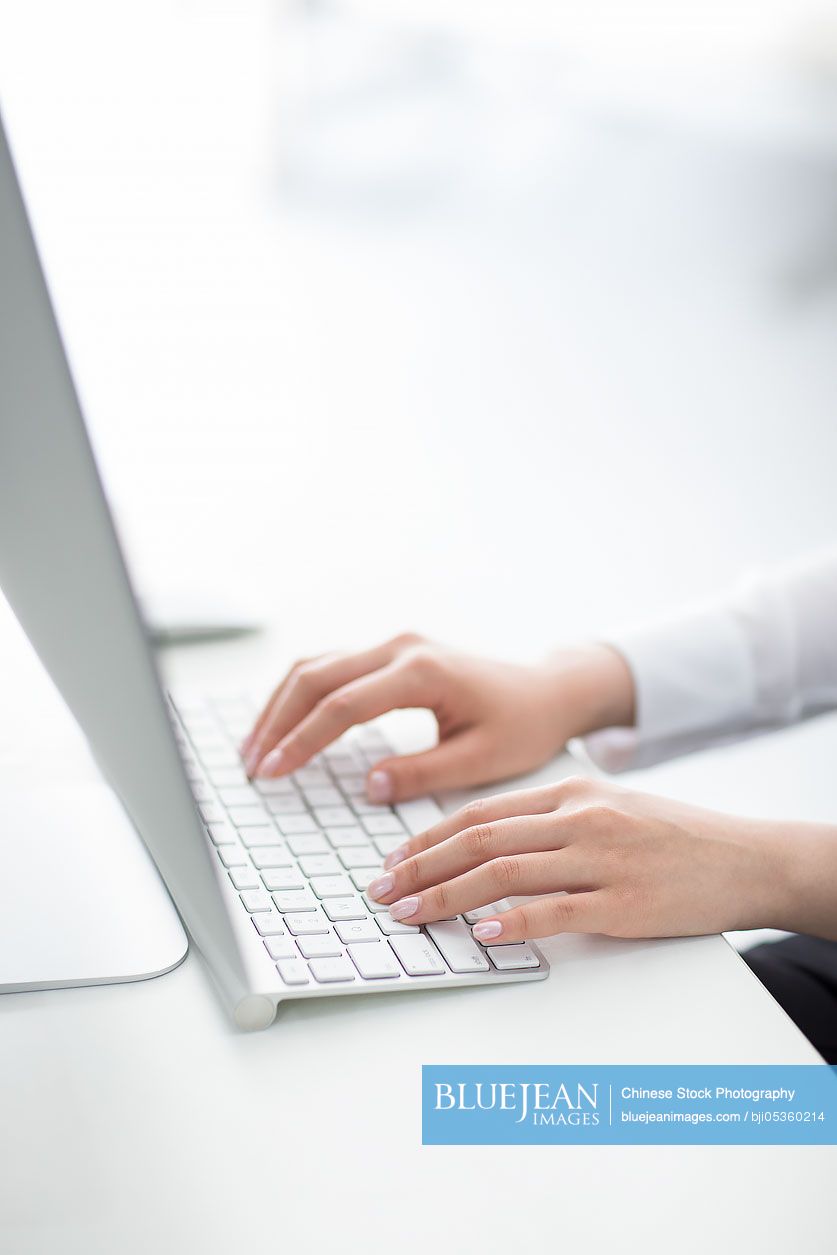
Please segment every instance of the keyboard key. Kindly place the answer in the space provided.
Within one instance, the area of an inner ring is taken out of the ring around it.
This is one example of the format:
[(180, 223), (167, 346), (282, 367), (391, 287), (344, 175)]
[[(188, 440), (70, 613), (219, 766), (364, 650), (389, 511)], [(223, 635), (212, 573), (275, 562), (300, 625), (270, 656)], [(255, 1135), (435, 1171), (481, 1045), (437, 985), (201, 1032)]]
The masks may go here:
[(291, 866), (292, 858), (286, 847), (277, 845), (262, 846), (252, 849), (250, 858), (257, 869)]
[(303, 956), (308, 959), (315, 958), (342, 956), (343, 950), (340, 942), (333, 932), (326, 934), (316, 934), (306, 937), (301, 937), (296, 943)]
[(252, 867), (246, 866), (242, 866), (231, 869), (228, 874), (235, 888), (239, 890), (246, 890), (257, 889), (261, 887), (261, 881), (256, 871)]
[(331, 921), (339, 921), (365, 918), (367, 913), (361, 901), (357, 896), (341, 898), (327, 898), (323, 900), (321, 905)]
[(271, 825), (266, 824), (258, 827), (248, 827), (241, 830), (239, 834), (244, 845), (251, 849), (258, 847), (269, 847), (275, 845), (280, 838), (276, 828)]
[(332, 826), (354, 825), (356, 821), (352, 811), (346, 806), (339, 805), (315, 808), (315, 814), (316, 818), (321, 827), (326, 828)]
[(235, 806), (227, 808), (231, 824), (238, 829), (250, 827), (264, 826), (267, 822), (267, 816), (263, 807), (255, 805)]
[(271, 936), (281, 936), (285, 935), (284, 921), (276, 911), (271, 912), (260, 912), (252, 916), (252, 920), (257, 930), (262, 937)]
[(324, 751), (324, 756), (332, 773), (338, 776), (345, 773), (357, 774), (365, 768), (365, 761), (360, 753), (348, 747), (344, 748), (331, 746)]
[(346, 957), (316, 959), (309, 961), (309, 967), (317, 983), (331, 983), (353, 981), (355, 977), (355, 969)]
[(216, 851), (224, 866), (228, 868), (239, 866), (247, 865), (249, 861), (247, 853), (241, 846), (236, 844), (219, 846)]
[(256, 778), (253, 782), (253, 787), (264, 797), (283, 795), (298, 795), (297, 785), (290, 779), (286, 777), (277, 779), (269, 778)]
[(362, 895), (362, 900), (368, 911), (378, 914), (385, 912), (388, 912), (388, 906), (378, 902), (369, 897), (368, 893), (364, 892)]
[(381, 936), (374, 919), (366, 918), (352, 921), (338, 922), (335, 929), (337, 934), (344, 943), (357, 942), (381, 942)]
[(385, 935), (406, 934), (418, 934), (420, 930), (417, 926), (407, 924), (402, 921), (396, 921), (391, 918), (386, 907), (376, 915), (376, 921), (381, 930)]
[(303, 889), (306, 882), (299, 869), (293, 866), (283, 866), (263, 870), (261, 878), (265, 887), (270, 891), (285, 891)]
[(464, 919), (469, 924), (474, 924), (485, 918), (495, 915), (509, 909), (510, 905), (506, 899), (498, 902), (488, 904), (472, 911), (464, 912)]
[(292, 939), (286, 936), (277, 936), (273, 937), (265, 937), (264, 944), (271, 958), (275, 960), (290, 960), (298, 958), (296, 948)]
[(202, 764), (206, 769), (225, 768), (241, 768), (241, 761), (237, 752), (231, 748), (203, 748), (199, 756)]
[(364, 831), (357, 825), (348, 825), (344, 827), (328, 827), (324, 830), (330, 843), (335, 849), (355, 845), (369, 846), (369, 840)]
[(377, 815), (388, 812), (389, 808), (382, 804), (373, 803), (367, 800), (365, 793), (358, 795), (351, 795), (350, 798), (351, 807), (358, 816)]
[(318, 833), (318, 826), (312, 817), (306, 814), (295, 816), (276, 816), (275, 820), (277, 828), (285, 835), (293, 834)]
[(342, 804), (343, 800), (337, 789), (332, 786), (303, 786), (303, 793), (308, 804), (312, 807), (328, 807)]
[(366, 762), (359, 756), (341, 756), (339, 761), (329, 760), (329, 766), (341, 789), (345, 792), (352, 793), (365, 792), (366, 784)]
[(295, 935), (301, 935), (330, 932), (328, 921), (320, 910), (315, 911), (284, 915), (284, 922), (289, 932)]
[(259, 800), (253, 789), (249, 786), (237, 786), (233, 787), (223, 787), (219, 789), (219, 794), (223, 803), (228, 807), (247, 806), (254, 804), (258, 804)]
[(294, 890), (276, 892), (273, 896), (273, 900), (278, 909), (282, 912), (291, 912), (314, 911), (317, 906), (317, 901), (307, 887)]
[(386, 942), (380, 941), (376, 943), (367, 943), (349, 946), (348, 952), (363, 979), (390, 979), (400, 977), (401, 969), (390, 948)]
[(211, 841), (217, 846), (232, 842), (237, 842), (237, 837), (234, 829), (227, 822), (220, 822), (207, 825), (207, 828)]
[(263, 911), (272, 911), (273, 905), (270, 896), (265, 890), (259, 889), (239, 893), (240, 898), (247, 911), (251, 913)]
[(219, 789), (231, 787), (248, 785), (248, 780), (243, 768), (226, 767), (228, 768), (213, 768), (207, 772), (210, 780)]
[(416, 936), (394, 936), (390, 943), (408, 974), (413, 976), (441, 974), (447, 970), (437, 950), (425, 935), (420, 934)]
[(371, 881), (376, 878), (379, 872), (379, 868), (375, 867), (353, 869), (350, 874), (354, 888), (360, 891), (365, 891)]
[(457, 920), (447, 922), (432, 923), (427, 925), (427, 932), (439, 949), (451, 970), (457, 973), (489, 970), (489, 964), (482, 949), (474, 941), (468, 927), (464, 922)]
[(267, 808), (275, 818), (280, 818), (293, 815), (307, 814), (305, 803), (301, 797), (288, 795), (282, 795), (275, 797), (267, 797), (265, 801)]
[(276, 966), (280, 976), (286, 985), (304, 985), (310, 982), (307, 964), (300, 959), (279, 961)]
[(381, 855), (370, 845), (365, 847), (348, 847), (338, 851), (339, 859), (347, 870), (360, 867), (371, 867), (378, 868), (382, 866)]
[(340, 873), (342, 869), (336, 856), (330, 852), (326, 854), (307, 855), (300, 858), (299, 863), (301, 869), (306, 876), (329, 875)]
[(320, 833), (296, 835), (289, 837), (287, 845), (292, 854), (297, 857), (312, 854), (329, 853), (328, 843)]
[(437, 804), (432, 799), (424, 798), (397, 804), (394, 808), (401, 821), (411, 836), (420, 834), (444, 818), (443, 813)]
[(200, 814), (207, 825), (214, 823), (222, 822), (225, 818), (224, 810), (217, 804), (213, 802), (202, 802), (199, 807)]
[(385, 857), (403, 844), (406, 834), (399, 836), (381, 836), (374, 839), (373, 844), (382, 858), (386, 858)]
[(532, 949), (526, 944), (511, 944), (503, 946), (488, 946), (486, 951), (497, 969), (502, 971), (533, 968), (539, 966), (538, 958)]
[(323, 768), (318, 766), (309, 765), (300, 769), (294, 773), (294, 778), (297, 783), (303, 786), (328, 786), (331, 782), (329, 775)]
[(404, 834), (404, 829), (399, 819), (391, 813), (374, 816), (370, 815), (362, 820), (363, 827), (369, 835), (376, 836), (398, 834)]
[(343, 897), (352, 895), (354, 887), (348, 877), (344, 875), (313, 876), (310, 881), (310, 887), (319, 898), (326, 898)]

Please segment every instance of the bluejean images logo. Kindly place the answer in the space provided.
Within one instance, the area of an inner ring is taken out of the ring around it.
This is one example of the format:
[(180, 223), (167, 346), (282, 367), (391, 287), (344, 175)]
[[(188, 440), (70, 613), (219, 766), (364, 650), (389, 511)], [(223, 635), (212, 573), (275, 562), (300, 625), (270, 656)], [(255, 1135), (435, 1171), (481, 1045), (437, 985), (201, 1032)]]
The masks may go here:
[(425, 1145), (592, 1144), (837, 1145), (837, 1069), (823, 1064), (803, 1065), (626, 1065), (552, 1066), (426, 1065), (422, 1070), (422, 1138)]
[(586, 1086), (577, 1081), (571, 1083), (542, 1081), (479, 1081), (453, 1083), (442, 1081), (434, 1081), (436, 1111), (490, 1111), (507, 1112), (514, 1123), (521, 1124), (528, 1120), (537, 1125), (560, 1126), (593, 1126), (599, 1123), (599, 1084), (595, 1081)]

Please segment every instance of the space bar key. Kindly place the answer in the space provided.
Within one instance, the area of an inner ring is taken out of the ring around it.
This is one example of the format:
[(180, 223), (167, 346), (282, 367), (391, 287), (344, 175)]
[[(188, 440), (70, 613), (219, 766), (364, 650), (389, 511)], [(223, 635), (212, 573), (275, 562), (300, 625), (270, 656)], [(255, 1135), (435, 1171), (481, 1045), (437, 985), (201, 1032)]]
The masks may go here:
[(489, 963), (482, 949), (475, 944), (467, 927), (458, 920), (427, 924), (427, 931), (441, 952), (453, 972), (460, 973), (475, 971), (484, 971), (489, 969)]

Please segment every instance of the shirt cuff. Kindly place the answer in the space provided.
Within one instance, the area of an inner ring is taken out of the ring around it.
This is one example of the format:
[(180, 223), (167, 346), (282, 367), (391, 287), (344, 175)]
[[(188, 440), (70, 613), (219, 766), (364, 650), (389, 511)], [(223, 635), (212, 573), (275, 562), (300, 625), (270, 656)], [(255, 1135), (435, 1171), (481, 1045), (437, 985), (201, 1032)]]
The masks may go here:
[(636, 724), (634, 728), (612, 728), (592, 733), (575, 746), (596, 765), (610, 772), (642, 767), (702, 747), (708, 742), (739, 734), (752, 725), (757, 696), (752, 653), (742, 621), (730, 604), (715, 603), (650, 625), (611, 633), (604, 639), (624, 657), (632, 673), (636, 691)]

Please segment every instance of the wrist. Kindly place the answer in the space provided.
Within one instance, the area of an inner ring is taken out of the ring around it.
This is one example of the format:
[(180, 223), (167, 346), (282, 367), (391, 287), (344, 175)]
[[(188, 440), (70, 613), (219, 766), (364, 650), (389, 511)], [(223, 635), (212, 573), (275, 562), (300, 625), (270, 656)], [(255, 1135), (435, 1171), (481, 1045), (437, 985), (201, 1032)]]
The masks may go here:
[(834, 826), (814, 823), (790, 823), (773, 821), (769, 824), (768, 845), (770, 850), (771, 888), (765, 925), (787, 931), (837, 939), (837, 830)]
[(632, 673), (625, 659), (617, 650), (606, 644), (593, 643), (588, 645), (562, 649), (551, 656), (544, 665), (548, 699), (555, 714), (556, 727), (559, 731), (561, 744), (571, 737), (584, 735), (603, 728), (633, 726), (635, 721), (635, 686)]

